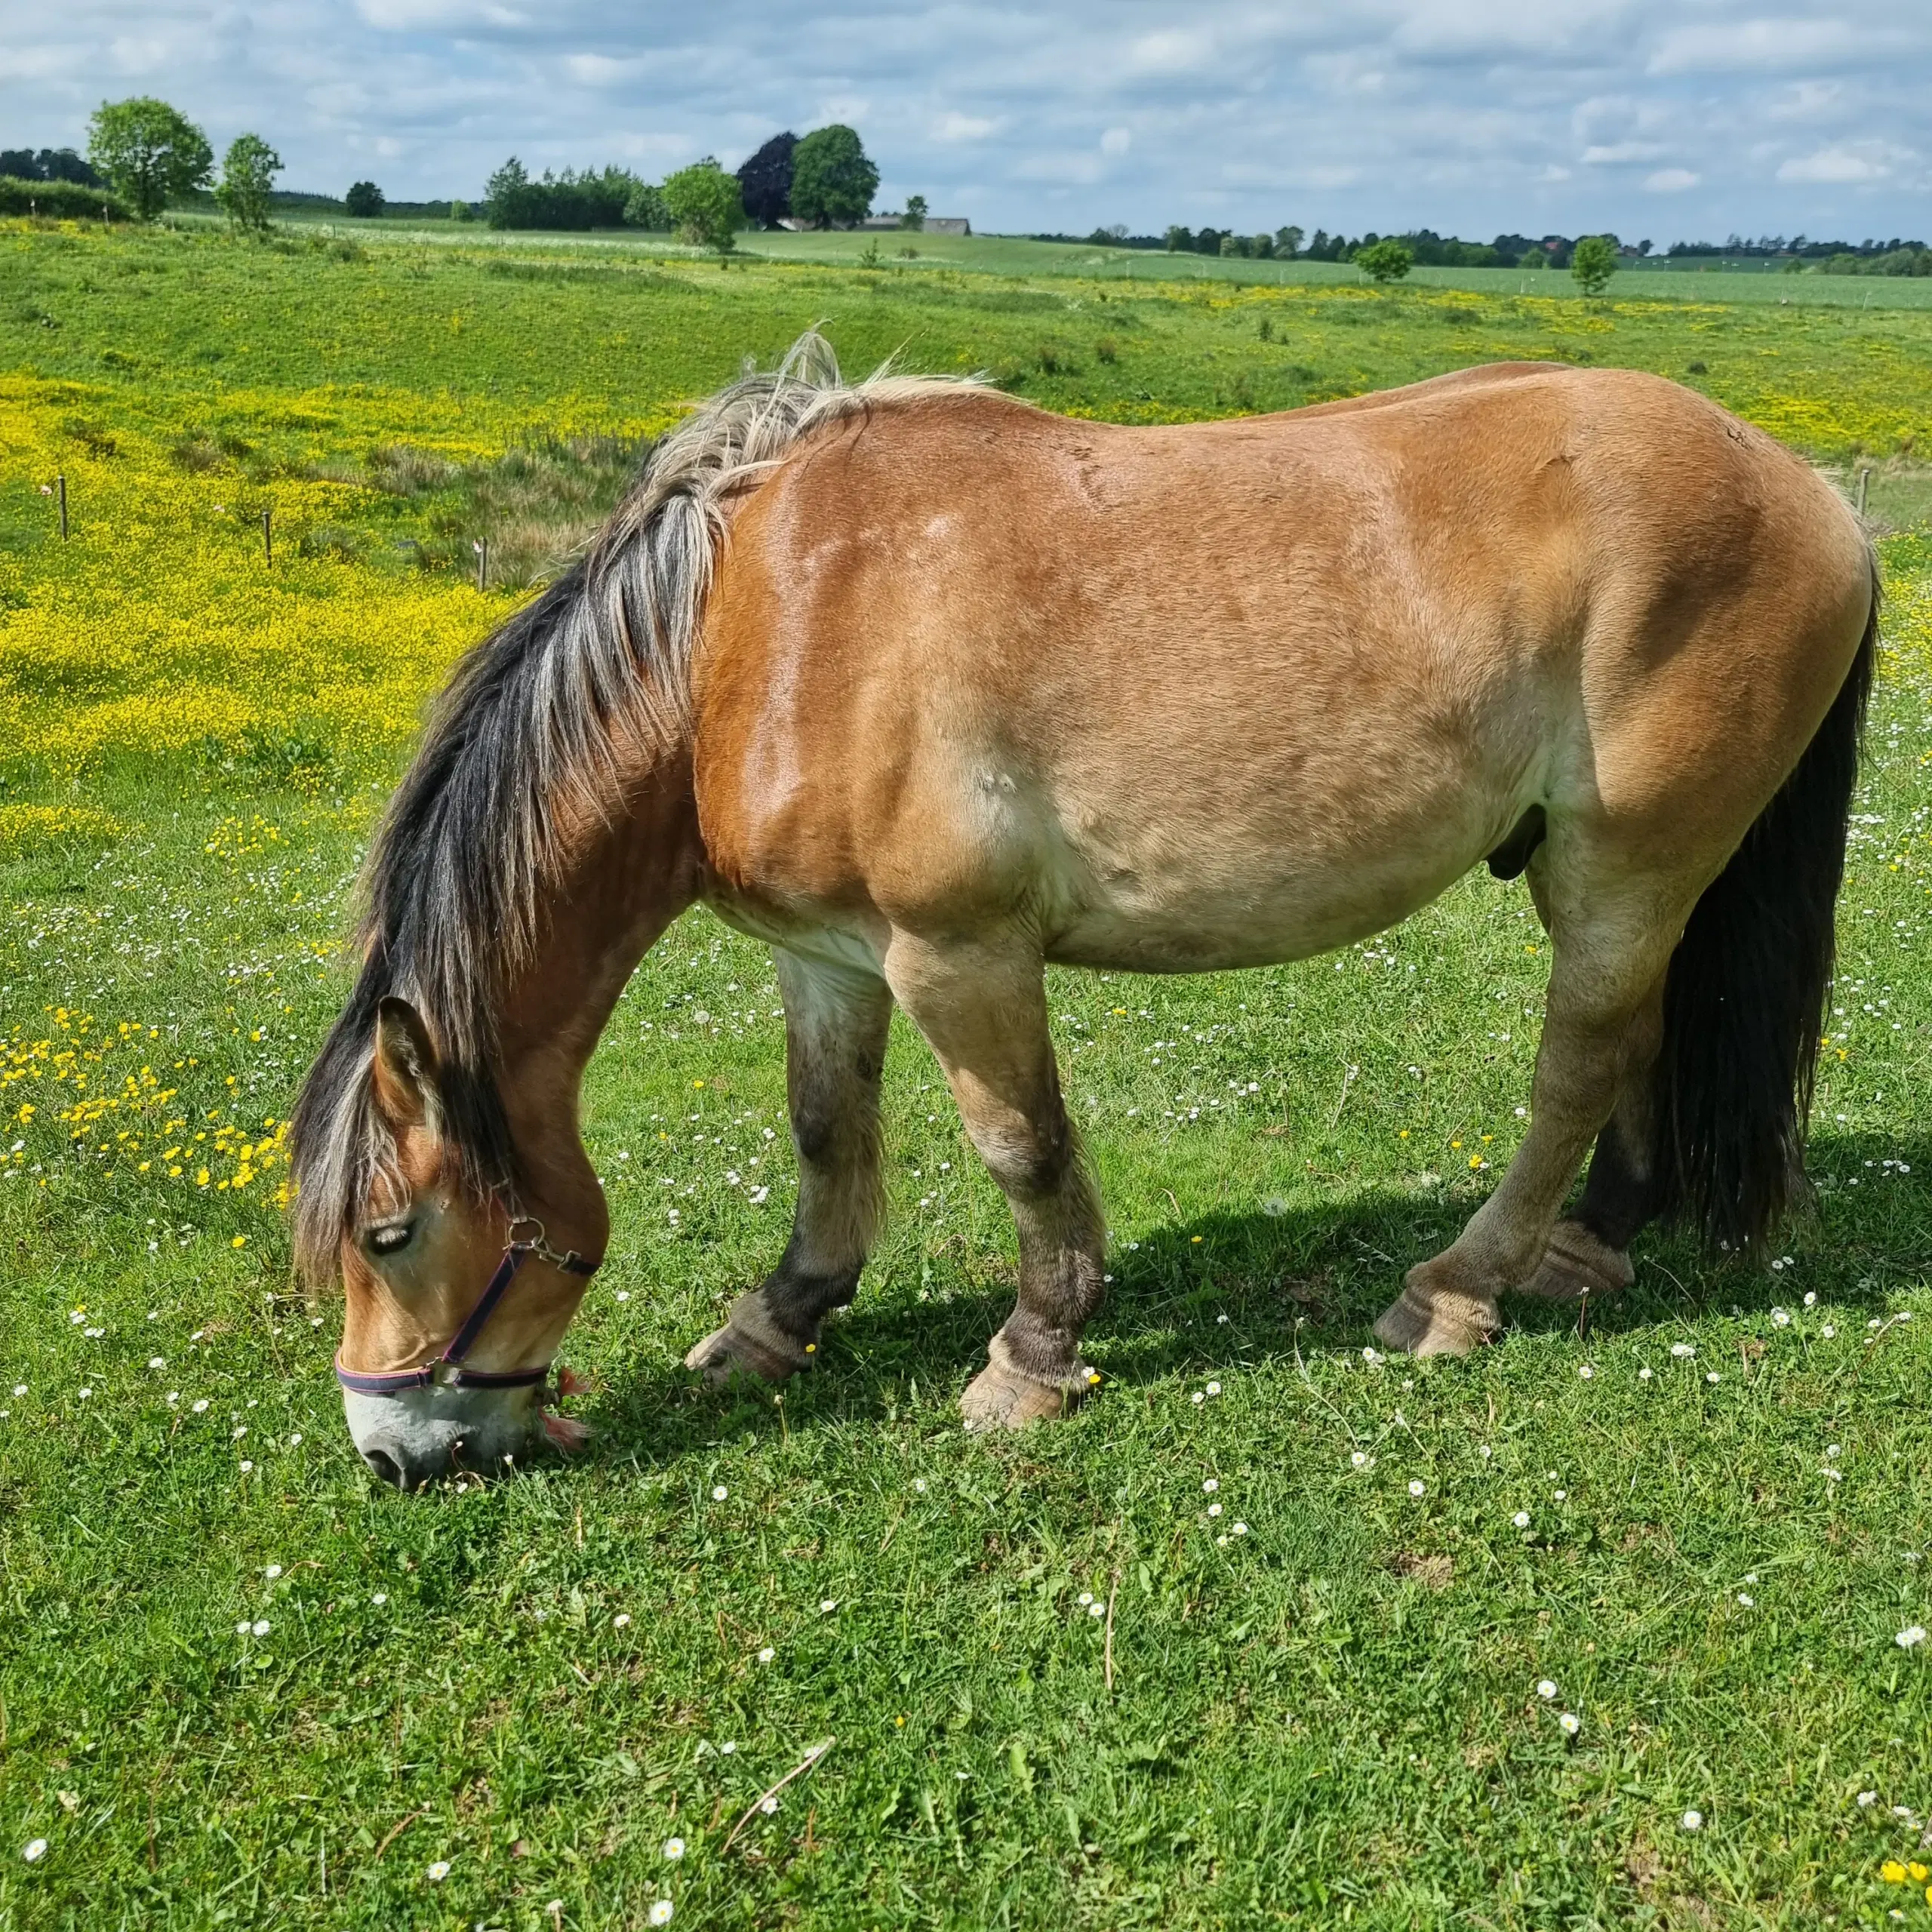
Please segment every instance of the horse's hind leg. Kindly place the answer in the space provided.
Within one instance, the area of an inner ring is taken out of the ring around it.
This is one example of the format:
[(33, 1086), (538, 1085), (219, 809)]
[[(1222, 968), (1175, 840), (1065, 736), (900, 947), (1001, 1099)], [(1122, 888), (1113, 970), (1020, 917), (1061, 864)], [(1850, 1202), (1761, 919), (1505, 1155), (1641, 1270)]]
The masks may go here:
[(851, 1300), (881, 1212), (879, 1087), (893, 1000), (884, 981), (860, 970), (824, 965), (775, 947), (773, 955), (786, 1017), (788, 1104), (798, 1167), (798, 1194), (792, 1235), (777, 1266), (758, 1288), (739, 1297), (724, 1326), (699, 1343), (686, 1357), (686, 1365), (721, 1382), (740, 1369), (777, 1382), (814, 1361), (823, 1318)]
[(1655, 1053), (1654, 999), (1695, 888), (1677, 904), (1669, 881), (1652, 878), (1636, 885), (1589, 875), (1596, 869), (1579, 865), (1552, 921), (1554, 955), (1545, 1023), (1534, 1078), (1531, 1127), (1502, 1181), (1448, 1250), (1410, 1270), (1402, 1294), (1376, 1323), (1376, 1334), (1390, 1346), (1421, 1354), (1469, 1352), (1500, 1325), (1496, 1297), (1530, 1278), (1545, 1254), (1558, 1213), (1591, 1141), (1612, 1115), (1635, 1068)]
[(1083, 1328), (1102, 1299), (1104, 1226), (1097, 1195), (1063, 1103), (1048, 1024), (1042, 961), (1023, 940), (942, 947), (900, 935), (889, 949), (886, 966), (894, 993), (940, 1057), (971, 1139), (1008, 1198), (1018, 1227), (1020, 1287), (1017, 1309), (989, 1346), (989, 1364), (964, 1391), (961, 1406), (968, 1429), (1014, 1428), (1069, 1411), (1094, 1379), (1077, 1353)]
[(1634, 1025), (1624, 1080), (1613, 1113), (1598, 1134), (1581, 1198), (1552, 1231), (1541, 1261), (1521, 1291), (1537, 1298), (1561, 1301), (1616, 1294), (1630, 1285), (1635, 1272), (1627, 1252), (1632, 1241), (1657, 1214), (1656, 1193), (1649, 1170), (1654, 1075), (1661, 1038), (1663, 983), (1660, 980)]

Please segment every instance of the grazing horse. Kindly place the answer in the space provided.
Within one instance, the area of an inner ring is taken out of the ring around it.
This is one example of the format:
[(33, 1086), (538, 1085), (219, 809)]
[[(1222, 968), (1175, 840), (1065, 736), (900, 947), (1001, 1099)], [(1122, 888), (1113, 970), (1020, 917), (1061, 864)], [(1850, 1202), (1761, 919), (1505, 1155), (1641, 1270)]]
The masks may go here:
[[(1737, 1247), (1768, 1232), (1797, 1182), (1876, 623), (1873, 560), (1852, 513), (1804, 463), (1706, 399), (1645, 374), (1518, 363), (1273, 416), (1149, 429), (1066, 420), (971, 383), (885, 377), (850, 386), (812, 335), (775, 374), (747, 376), (669, 433), (589, 552), (463, 662), (390, 808), (368, 866), (360, 980), (307, 1080), (294, 1121), (297, 1247), (309, 1277), (344, 1284), (341, 1379), (352, 1435), (373, 1469), (401, 1484), (519, 1452), (543, 1411), (545, 1373), (608, 1237), (608, 1208), (578, 1132), (580, 1079), (626, 980), (666, 926), (696, 901), (771, 946), (785, 1010), (798, 1199), (783, 1257), (688, 1358), (694, 1370), (781, 1380), (811, 1363), (824, 1318), (853, 1297), (881, 1214), (880, 1075), (895, 1001), (928, 1040), (1019, 1229), (1018, 1304), (961, 1399), (969, 1427), (1015, 1426), (1070, 1409), (1093, 1380), (1078, 1349), (1102, 1293), (1104, 1220), (1062, 1097), (1042, 982), (1047, 961), (1152, 973), (1219, 970), (1307, 958), (1402, 920), (1479, 861), (1527, 879), (1554, 954), (1527, 1133), (1505, 1176), (1449, 1248), (1414, 1266), (1375, 1331), (1391, 1348), (1464, 1353), (1498, 1329), (1498, 1294), (1609, 1293), (1629, 1282), (1631, 1237), (1660, 1217)], [(1581, 1198), (1558, 1218), (1594, 1140)]]

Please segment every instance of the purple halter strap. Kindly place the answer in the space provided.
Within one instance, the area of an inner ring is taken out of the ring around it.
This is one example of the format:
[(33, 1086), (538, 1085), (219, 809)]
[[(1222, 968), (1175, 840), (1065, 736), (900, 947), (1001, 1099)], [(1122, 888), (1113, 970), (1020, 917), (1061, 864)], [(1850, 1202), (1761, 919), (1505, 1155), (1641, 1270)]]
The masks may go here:
[(462, 1364), (526, 1260), (536, 1254), (565, 1273), (586, 1278), (595, 1274), (599, 1263), (588, 1261), (574, 1250), (560, 1253), (549, 1246), (540, 1223), (526, 1215), (513, 1218), (510, 1233), (522, 1225), (536, 1226), (534, 1238), (508, 1241), (497, 1267), (466, 1318), (438, 1357), (416, 1370), (367, 1373), (347, 1369), (337, 1353), (334, 1371), (339, 1383), (350, 1392), (368, 1395), (388, 1395), (433, 1386), (505, 1389), (543, 1383), (549, 1374), (549, 1364), (531, 1368), (496, 1372), (467, 1368)]

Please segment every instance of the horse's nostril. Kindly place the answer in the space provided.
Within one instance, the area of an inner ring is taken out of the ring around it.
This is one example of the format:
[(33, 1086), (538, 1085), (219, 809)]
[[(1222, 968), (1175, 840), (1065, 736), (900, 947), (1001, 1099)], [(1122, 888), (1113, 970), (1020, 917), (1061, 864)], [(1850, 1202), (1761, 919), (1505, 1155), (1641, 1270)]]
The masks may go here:
[(404, 1486), (404, 1474), (400, 1465), (392, 1456), (380, 1449), (365, 1451), (365, 1460), (372, 1472), (383, 1481), (398, 1487)]

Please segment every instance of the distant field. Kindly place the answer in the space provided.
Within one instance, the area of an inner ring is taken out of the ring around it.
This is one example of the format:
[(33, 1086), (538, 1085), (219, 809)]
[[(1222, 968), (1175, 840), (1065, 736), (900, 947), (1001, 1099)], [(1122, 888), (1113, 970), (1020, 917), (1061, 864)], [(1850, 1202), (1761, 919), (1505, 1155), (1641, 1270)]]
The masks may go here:
[[(1190, 258), (1135, 257), (1165, 281), (1032, 244), (974, 240), (955, 263), (697, 260), (641, 243), (303, 228), (256, 247), (205, 227), (107, 236), (9, 225), (0, 235), (0, 1927), (633, 1928), (668, 1901), (680, 1926), (1247, 1932), (1249, 1927), (1872, 1928), (1932, 1922), (1917, 1865), (1932, 1792), (1932, 320), (1910, 304), (1792, 306), (1569, 290), (1244, 282)], [(290, 1282), (283, 1125), (296, 1083), (345, 992), (349, 881), (431, 691), (614, 500), (643, 442), (753, 355), (767, 364), (817, 321), (851, 367), (977, 370), (1052, 409), (1150, 423), (1287, 406), (1519, 355), (1649, 368), (1695, 384), (1841, 472), (1872, 467), (1890, 602), (1810, 1158), (1820, 1195), (1767, 1266), (1706, 1263), (1675, 1239), (1646, 1238), (1632, 1294), (1588, 1317), (1521, 1307), (1503, 1344), (1467, 1364), (1378, 1360), (1366, 1324), (1484, 1195), (1521, 1134), (1547, 961), (1524, 888), (1476, 873), (1394, 933), (1302, 966), (1193, 980), (1056, 972), (1050, 989), (1066, 1087), (1106, 1191), (1114, 1287), (1089, 1339), (1103, 1391), (1072, 1423), (1010, 1441), (964, 1439), (956, 1396), (1012, 1297), (1013, 1234), (920, 1041), (896, 1026), (886, 1073), (890, 1223), (854, 1308), (785, 1398), (694, 1387), (679, 1357), (783, 1245), (792, 1178), (769, 958), (702, 913), (680, 922), (635, 976), (590, 1072), (585, 1131), (614, 1207), (614, 1247), (564, 1353), (589, 1380), (590, 1451), (512, 1481), (406, 1499), (373, 1484), (351, 1449), (328, 1366), (339, 1315)], [(765, 1814), (755, 1801), (826, 1738), (833, 1747)]]
[[(964, 237), (893, 232), (799, 233), (755, 231), (740, 236), (739, 252), (764, 260), (851, 266), (875, 247), (880, 269), (900, 271), (937, 265), (998, 275), (1189, 281), (1203, 280), (1259, 286), (1361, 285), (1366, 278), (1352, 265), (1300, 261), (1278, 263), (978, 235)], [(1614, 297), (1913, 309), (1932, 306), (1932, 279), (1784, 273), (1781, 266), (1715, 263), (1620, 270), (1612, 285)], [(289, 227), (322, 227), (375, 241), (403, 239), (549, 251), (619, 254), (656, 260), (709, 259), (664, 237), (624, 230), (577, 235), (495, 232), (475, 223), (357, 221), (339, 216), (291, 211), (284, 219)], [(1574, 295), (1575, 288), (1566, 271), (1417, 268), (1408, 279), (1414, 285), (1485, 293)]]

